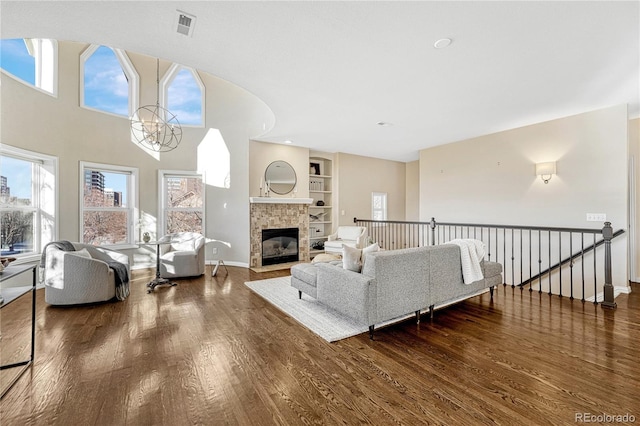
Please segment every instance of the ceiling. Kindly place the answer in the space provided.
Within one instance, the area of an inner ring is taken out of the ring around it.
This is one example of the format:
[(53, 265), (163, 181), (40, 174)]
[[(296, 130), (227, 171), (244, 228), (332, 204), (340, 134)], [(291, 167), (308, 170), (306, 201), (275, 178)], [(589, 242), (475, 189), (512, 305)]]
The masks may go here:
[[(207, 72), (243, 87), (266, 102), (275, 115), (275, 126), (255, 140), (279, 143), (290, 140), (293, 144), (321, 151), (341, 152), (400, 161), (416, 160), (421, 149), (623, 103), (628, 104), (631, 119), (640, 116), (640, 2), (587, 1), (423, 2), (203, 2), (195, 1), (59, 2), (1, 1), (1, 38), (50, 38), (103, 44), (174, 61)], [(197, 17), (192, 38), (176, 33), (177, 8)], [(434, 41), (447, 37), (453, 41), (448, 48), (434, 49)]]

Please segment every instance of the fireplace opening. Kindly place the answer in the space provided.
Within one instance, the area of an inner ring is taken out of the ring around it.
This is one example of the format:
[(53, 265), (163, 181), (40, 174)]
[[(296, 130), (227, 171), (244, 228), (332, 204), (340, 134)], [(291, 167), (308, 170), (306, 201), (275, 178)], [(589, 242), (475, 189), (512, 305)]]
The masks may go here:
[(294, 262), (299, 260), (299, 252), (298, 248), (299, 232), (299, 228), (281, 228), (277, 229), (266, 229), (262, 230), (262, 265), (264, 266), (290, 262)]

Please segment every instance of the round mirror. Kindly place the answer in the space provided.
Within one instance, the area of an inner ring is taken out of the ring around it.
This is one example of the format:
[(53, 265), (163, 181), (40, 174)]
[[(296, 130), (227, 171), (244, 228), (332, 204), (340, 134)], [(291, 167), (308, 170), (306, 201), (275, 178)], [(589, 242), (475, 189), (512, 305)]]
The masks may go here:
[(279, 160), (271, 163), (267, 168), (265, 172), (265, 181), (271, 191), (277, 194), (284, 195), (290, 193), (295, 188), (297, 180), (295, 171), (291, 165), (284, 161)]

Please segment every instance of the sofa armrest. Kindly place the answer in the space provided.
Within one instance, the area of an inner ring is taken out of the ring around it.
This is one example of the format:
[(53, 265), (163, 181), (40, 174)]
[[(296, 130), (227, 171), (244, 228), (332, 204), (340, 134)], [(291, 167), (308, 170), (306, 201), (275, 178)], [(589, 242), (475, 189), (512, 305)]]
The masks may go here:
[(375, 291), (375, 283), (372, 277), (355, 272), (343, 269), (342, 267), (326, 263), (316, 263), (318, 269), (317, 286), (317, 299), (321, 302), (333, 309), (367, 326), (373, 324), (371, 321), (376, 310)]

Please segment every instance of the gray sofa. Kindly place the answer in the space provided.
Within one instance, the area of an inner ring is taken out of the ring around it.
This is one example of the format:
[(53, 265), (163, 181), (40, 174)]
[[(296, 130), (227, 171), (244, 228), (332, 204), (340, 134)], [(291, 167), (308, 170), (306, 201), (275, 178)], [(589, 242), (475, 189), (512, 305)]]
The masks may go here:
[(484, 279), (468, 284), (463, 283), (460, 249), (457, 245), (443, 245), (368, 253), (361, 273), (350, 271), (342, 268), (340, 262), (308, 264), (299, 264), (291, 268), (292, 273), (291, 284), (298, 289), (300, 297), (303, 292), (317, 299), (329, 307), (369, 327), (370, 338), (372, 338), (376, 324), (415, 312), (417, 321), (421, 311), (428, 308), (431, 316), (435, 307), (439, 307), (480, 294), (489, 288), (493, 297), (493, 287), (502, 283), (502, 265), (494, 262), (481, 262)]

